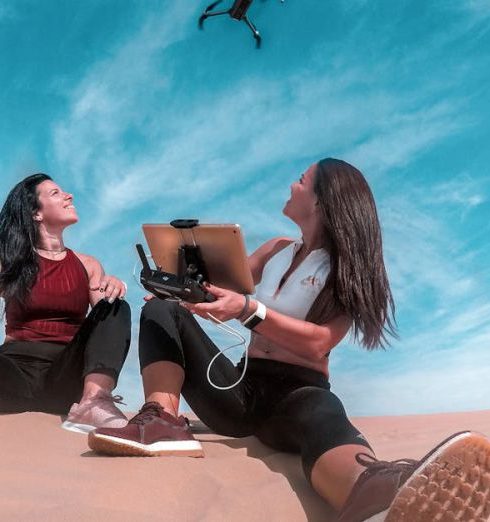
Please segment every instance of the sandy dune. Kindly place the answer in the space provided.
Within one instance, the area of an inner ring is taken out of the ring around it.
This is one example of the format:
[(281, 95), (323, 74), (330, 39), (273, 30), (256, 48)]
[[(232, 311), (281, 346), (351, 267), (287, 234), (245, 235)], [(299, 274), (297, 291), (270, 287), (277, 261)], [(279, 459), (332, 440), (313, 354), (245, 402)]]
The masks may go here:
[[(87, 448), (85, 436), (61, 430), (59, 417), (38, 413), (0, 416), (1, 463), (0, 480), (0, 520), (23, 521), (204, 521), (214, 522), (227, 521), (332, 521), (332, 513), (326, 505), (311, 489), (304, 479), (298, 457), (274, 452), (253, 438), (232, 439), (211, 434), (199, 421), (194, 422), (196, 436), (203, 441), (206, 454), (204, 459), (176, 458), (113, 458), (96, 455)], [(433, 415), (352, 419), (373, 445), (380, 459), (391, 459), (421, 456), (440, 440), (453, 432), (469, 428), (490, 435), (490, 411)]]

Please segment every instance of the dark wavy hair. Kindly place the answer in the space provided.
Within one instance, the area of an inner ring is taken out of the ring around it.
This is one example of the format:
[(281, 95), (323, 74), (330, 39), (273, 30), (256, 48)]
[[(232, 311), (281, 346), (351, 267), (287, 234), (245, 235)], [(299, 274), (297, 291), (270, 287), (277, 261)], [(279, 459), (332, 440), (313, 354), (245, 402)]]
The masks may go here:
[(47, 175), (40, 172), (27, 177), (20, 182), (10, 191), (0, 212), (0, 295), (4, 298), (6, 303), (14, 298), (23, 303), (35, 282), (39, 268), (35, 248), (38, 238), (38, 227), (33, 218), (34, 213), (40, 208), (37, 193), (37, 186), (44, 181), (52, 179)]
[(345, 314), (352, 319), (354, 339), (370, 350), (388, 345), (388, 335), (396, 338), (395, 306), (385, 268), (383, 257), (381, 231), (373, 195), (366, 180), (359, 170), (342, 160), (328, 158), (317, 162), (314, 183), (314, 190), (318, 200), (324, 233), (323, 245), (330, 255), (331, 270), (324, 287), (308, 312), (306, 320), (321, 324), (341, 314)]

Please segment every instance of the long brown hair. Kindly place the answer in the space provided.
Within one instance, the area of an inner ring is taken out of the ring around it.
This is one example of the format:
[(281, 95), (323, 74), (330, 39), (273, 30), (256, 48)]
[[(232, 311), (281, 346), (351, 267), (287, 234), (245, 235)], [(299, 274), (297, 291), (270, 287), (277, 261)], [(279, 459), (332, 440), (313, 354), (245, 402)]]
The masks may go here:
[(329, 253), (331, 269), (324, 287), (308, 312), (306, 320), (319, 324), (323, 323), (341, 314), (345, 314), (352, 319), (354, 338), (369, 350), (389, 344), (387, 335), (396, 336), (395, 307), (383, 260), (381, 231), (373, 195), (364, 177), (359, 170), (342, 160), (328, 158), (317, 162), (314, 186), (314, 190), (318, 200), (324, 233), (323, 246)]
[(38, 262), (35, 248), (38, 238), (38, 227), (33, 219), (33, 215), (39, 208), (39, 204), (37, 192), (37, 186), (44, 181), (52, 179), (47, 175), (40, 172), (27, 177), (20, 182), (10, 191), (0, 212), (0, 295), (4, 298), (6, 303), (14, 298), (23, 303), (34, 283), (38, 273)]

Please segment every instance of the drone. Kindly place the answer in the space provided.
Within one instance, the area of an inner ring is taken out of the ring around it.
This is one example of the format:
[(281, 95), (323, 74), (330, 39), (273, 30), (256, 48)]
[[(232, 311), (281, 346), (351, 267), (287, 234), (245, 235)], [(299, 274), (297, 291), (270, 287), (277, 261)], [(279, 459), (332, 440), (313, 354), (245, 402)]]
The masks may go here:
[[(199, 20), (199, 28), (203, 30), (203, 24), (206, 18), (223, 15), (228, 15), (233, 19), (240, 21), (244, 21), (251, 31), (256, 42), (256, 47), (260, 48), (262, 39), (259, 32), (256, 27), (248, 17), (247, 12), (254, 0), (235, 0), (229, 9), (218, 11), (214, 11), (214, 8), (224, 0), (217, 0), (208, 6), (200, 17)], [(282, 4), (285, 0), (281, 0)]]

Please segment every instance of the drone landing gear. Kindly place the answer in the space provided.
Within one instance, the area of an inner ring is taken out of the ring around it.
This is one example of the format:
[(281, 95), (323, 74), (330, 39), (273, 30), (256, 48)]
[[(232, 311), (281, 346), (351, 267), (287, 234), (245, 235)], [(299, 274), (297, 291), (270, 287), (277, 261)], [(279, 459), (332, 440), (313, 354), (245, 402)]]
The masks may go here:
[(223, 1), (221, 0), (217, 0), (208, 6), (199, 19), (199, 28), (203, 30), (203, 23), (207, 18), (216, 16), (227, 15), (236, 20), (245, 22), (251, 31), (256, 42), (256, 47), (260, 48), (262, 39), (258, 30), (248, 17), (247, 12), (253, 1), (254, 0), (235, 0), (231, 8), (227, 10), (218, 11), (214, 11), (215, 7)]

